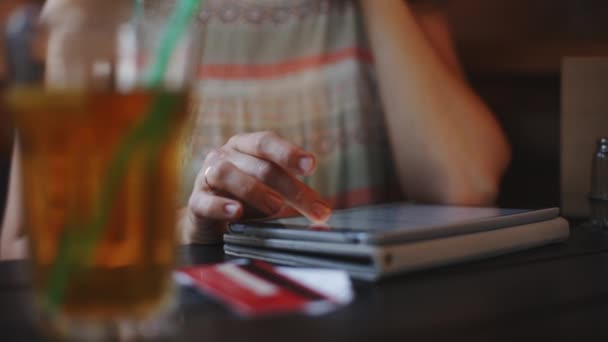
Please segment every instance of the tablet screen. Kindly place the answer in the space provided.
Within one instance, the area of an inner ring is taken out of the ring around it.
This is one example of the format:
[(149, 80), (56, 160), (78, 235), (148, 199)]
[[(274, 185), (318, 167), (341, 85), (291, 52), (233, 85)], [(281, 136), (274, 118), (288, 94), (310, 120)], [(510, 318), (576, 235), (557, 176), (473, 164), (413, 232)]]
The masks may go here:
[(524, 213), (529, 210), (513, 209), (482, 208), (405, 204), (401, 203), (357, 208), (336, 211), (327, 223), (327, 226), (317, 225), (311, 225), (310, 221), (303, 217), (296, 217), (260, 222), (248, 222), (232, 226), (237, 230), (248, 227), (276, 229), (307, 230), (327, 230), (335, 232), (385, 232), (395, 230), (405, 230), (433, 226), (440, 226), (479, 221), (479, 220)]

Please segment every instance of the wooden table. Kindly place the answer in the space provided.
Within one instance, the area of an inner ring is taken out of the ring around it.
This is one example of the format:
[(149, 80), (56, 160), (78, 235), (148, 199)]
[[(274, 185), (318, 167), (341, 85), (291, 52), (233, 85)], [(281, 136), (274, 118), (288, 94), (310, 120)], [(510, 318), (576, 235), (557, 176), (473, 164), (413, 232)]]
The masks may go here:
[[(448, 340), (484, 341), (553, 340), (608, 341), (608, 233), (597, 231), (583, 225), (572, 228), (572, 237), (565, 243), (493, 259), (395, 277), (376, 284), (356, 282), (356, 300), (349, 306), (322, 317), (294, 315), (252, 320), (241, 319), (189, 289), (180, 289), (179, 334), (176, 341), (319, 341), (393, 341)], [(27, 264), (23, 262), (0, 262), (0, 341), (34, 341), (39, 339), (33, 326), (28, 285)], [(224, 259), (221, 247), (190, 246), (180, 249), (181, 264), (196, 264), (220, 261)]]

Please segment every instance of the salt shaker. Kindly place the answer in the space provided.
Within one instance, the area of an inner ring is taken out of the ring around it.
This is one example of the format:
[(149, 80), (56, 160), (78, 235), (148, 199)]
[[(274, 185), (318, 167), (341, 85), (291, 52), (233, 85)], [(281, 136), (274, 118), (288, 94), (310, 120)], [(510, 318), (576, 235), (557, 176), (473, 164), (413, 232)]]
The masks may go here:
[(594, 226), (608, 229), (608, 138), (600, 138), (597, 142), (597, 146), (592, 163), (591, 186), (590, 198), (591, 210), (591, 221)]

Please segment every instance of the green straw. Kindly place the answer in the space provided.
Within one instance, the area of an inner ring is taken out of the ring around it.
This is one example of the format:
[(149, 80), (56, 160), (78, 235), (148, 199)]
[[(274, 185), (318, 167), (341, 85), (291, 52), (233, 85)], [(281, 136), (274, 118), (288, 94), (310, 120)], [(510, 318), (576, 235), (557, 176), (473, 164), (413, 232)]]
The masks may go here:
[[(112, 207), (112, 201), (118, 193), (119, 187), (125, 176), (129, 160), (137, 149), (147, 142), (152, 143), (150, 147), (150, 156), (154, 156), (161, 147), (162, 136), (167, 133), (170, 114), (177, 104), (179, 99), (179, 95), (161, 92), (154, 98), (149, 111), (142, 122), (131, 131), (120, 144), (117, 152), (111, 162), (102, 183), (102, 189), (96, 210), (90, 222), (84, 225), (85, 229), (79, 232), (70, 225), (67, 226), (60, 240), (58, 255), (52, 269), (48, 287), (48, 310), (55, 311), (64, 298), (69, 277), (83, 265), (92, 263), (93, 251), (103, 233), (103, 229), (108, 223)], [(157, 58), (145, 75), (145, 85), (150, 89), (160, 88), (172, 53), (181, 36), (190, 24), (200, 3), (205, 1), (193, 0), (180, 0), (165, 29), (157, 54)], [(136, 20), (143, 15), (142, 0), (135, 0), (135, 14)]]
[(147, 74), (145, 79), (148, 86), (155, 87), (159, 86), (163, 79), (163, 76), (169, 63), (172, 52), (179, 40), (179, 37), (182, 35), (189, 25), (195, 12), (199, 6), (199, 0), (182, 0), (174, 12), (169, 20), (169, 24), (161, 40), (156, 62)]

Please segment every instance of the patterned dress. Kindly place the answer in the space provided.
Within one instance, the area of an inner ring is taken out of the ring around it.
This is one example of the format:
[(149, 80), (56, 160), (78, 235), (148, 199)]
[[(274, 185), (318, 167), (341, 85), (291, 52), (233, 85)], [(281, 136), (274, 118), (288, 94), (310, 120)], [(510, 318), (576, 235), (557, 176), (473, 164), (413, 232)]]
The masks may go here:
[(210, 149), (220, 147), (234, 134), (267, 130), (274, 130), (288, 140), (315, 154), (318, 160), (318, 171), (304, 181), (319, 192), (336, 208), (349, 207), (393, 200), (399, 197), (398, 182), (396, 178), (373, 66), (373, 55), (368, 45), (359, 6), (356, 1), (336, 0), (209, 0), (201, 10), (197, 19), (203, 27), (203, 55), (199, 70), (200, 80), (196, 89), (198, 98), (191, 137), (187, 141), (183, 200), (187, 198), (206, 155)]

